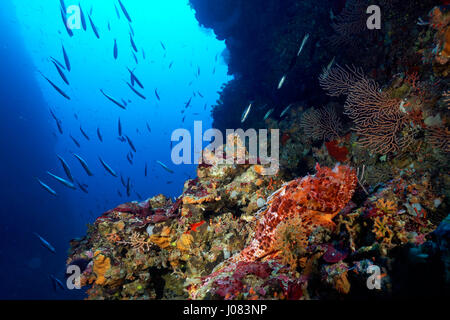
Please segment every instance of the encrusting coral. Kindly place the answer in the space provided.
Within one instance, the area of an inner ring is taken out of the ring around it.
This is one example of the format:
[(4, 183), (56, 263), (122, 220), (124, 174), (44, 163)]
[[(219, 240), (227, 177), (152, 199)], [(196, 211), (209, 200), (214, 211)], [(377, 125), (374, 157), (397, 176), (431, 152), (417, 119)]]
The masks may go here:
[[(267, 0), (267, 6), (276, 10), (249, 11), (260, 7), (256, 0), (243, 1), (238, 10), (231, 1), (216, 1), (217, 12), (210, 12), (209, 0), (190, 0), (199, 20), (226, 41), (230, 56), (229, 72), (237, 77), (225, 85), (213, 110), (214, 127), (221, 129), (241, 127), (242, 106), (254, 101), (250, 115), (244, 124), (247, 128), (280, 129), (279, 173), (265, 176), (266, 168), (258, 158), (253, 160), (237, 136), (228, 137), (237, 147), (203, 151), (203, 162), (197, 166), (197, 178), (185, 181), (182, 194), (173, 200), (159, 194), (144, 201), (125, 203), (98, 216), (84, 238), (72, 240), (67, 264), (82, 266), (81, 284), (89, 287), (87, 299), (340, 299), (426, 297), (443, 295), (450, 292), (449, 208), (450, 188), (448, 153), (450, 149), (448, 76), (450, 72), (449, 7), (429, 0), (384, 1), (383, 28), (372, 32), (360, 32), (366, 17), (364, 0), (348, 0), (346, 7), (339, 7), (340, 1), (329, 1), (331, 7), (311, 5), (308, 1), (292, 1), (292, 7), (282, 8), (283, 1)], [(366, 284), (374, 266), (381, 271), (380, 289), (370, 290)], [(247, 17), (235, 21), (236, 27), (223, 27), (226, 11)], [(311, 37), (298, 58), (298, 46), (307, 32)], [(318, 22), (331, 13), (331, 22), (311, 24), (305, 12)], [(289, 70), (283, 88), (276, 89), (276, 82)], [(231, 163), (223, 163), (224, 155), (231, 157)], [(312, 109), (310, 105), (322, 105), (323, 109)]]

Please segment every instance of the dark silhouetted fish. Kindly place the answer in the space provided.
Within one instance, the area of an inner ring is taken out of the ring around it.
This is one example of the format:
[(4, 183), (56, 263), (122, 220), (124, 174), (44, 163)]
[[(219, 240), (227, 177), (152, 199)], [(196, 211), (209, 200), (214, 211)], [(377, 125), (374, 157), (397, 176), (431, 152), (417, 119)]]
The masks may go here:
[(126, 82), (127, 84), (134, 93), (141, 98), (145, 100), (146, 100), (146, 97), (135, 89), (133, 87), (130, 83)]
[(102, 136), (99, 128), (97, 128), (97, 135), (101, 143), (102, 141), (103, 143), (103, 137)]
[(132, 52), (133, 56), (134, 59), (136, 64), (138, 64), (138, 60), (134, 52)]
[(130, 75), (131, 82), (134, 86), (134, 82), (136, 82), (139, 86), (140, 87), (143, 89), (144, 89), (144, 87), (142, 83), (140, 81), (136, 76), (133, 71), (132, 71), (128, 68), (126, 69), (129, 71)]
[(129, 22), (128, 26), (129, 24), (130, 31), (133, 37), (135, 36), (134, 30), (131, 24)]
[(126, 108), (123, 104), (120, 103), (116, 100), (108, 95), (101, 89), (100, 88), (100, 92), (109, 100), (118, 106), (123, 109), (127, 109)]
[(143, 200), (143, 198), (139, 193), (135, 192), (139, 200)]
[(87, 30), (86, 19), (85, 21), (85, 16), (80, 3), (79, 2), (79, 6), (78, 4), (80, 11), (80, 17), (82, 25), (82, 26), (85, 32)]
[(90, 140), (89, 136), (88, 136), (82, 128), (80, 125), (80, 130), (83, 136), (88, 140)]
[(62, 69), (60, 67), (56, 62), (52, 60), (52, 61), (56, 68), (60, 76), (64, 82), (68, 85), (70, 85), (70, 84)]
[(157, 91), (157, 89), (155, 89), (155, 94), (158, 100), (160, 101), (160, 97)]
[(84, 169), (88, 176), (93, 176), (93, 174), (90, 170), (85, 160), (78, 155), (74, 153), (73, 154), (78, 160)]
[(185, 105), (186, 110), (189, 106), (192, 100), (192, 96)]
[(202, 98), (205, 97), (200, 93), (202, 92), (197, 91), (198, 95)]
[(114, 4), (116, 14), (118, 19), (120, 19), (120, 15), (119, 10), (118, 10), (116, 5)]
[(111, 30), (111, 28), (109, 20), (107, 26), (107, 27), (110, 32)]
[(130, 192), (131, 188), (130, 178), (128, 177), (126, 185), (126, 190), (128, 198), (130, 196)]
[(126, 157), (128, 161), (132, 166), (133, 164), (133, 163), (132, 159), (129, 152), (128, 154), (127, 152), (127, 156)]
[(127, 106), (127, 102), (122, 98), (121, 100), (123, 104), (123, 105)]
[(59, 121), (59, 120), (54, 113), (52, 109), (49, 109), (49, 111), (52, 117), (55, 121)]
[(118, 189), (117, 192), (120, 198), (121, 197), (122, 199), (122, 195), (120, 191)]
[(53, 287), (55, 292), (57, 291), (57, 287), (59, 287), (63, 290), (65, 289), (63, 283), (53, 275), (51, 275), (49, 276), (52, 281)]
[(82, 184), (77, 181), (78, 182), (76, 182), (78, 186), (83, 192), (87, 194), (89, 193), (87, 187), (87, 185), (83, 184)]
[(144, 49), (141, 49), (143, 57), (143, 61), (144, 60), (146, 59), (146, 55)]
[(73, 34), (72, 30), (68, 27), (67, 22), (66, 10), (65, 12), (62, 7), (61, 9), (61, 17), (66, 30), (69, 36), (72, 37), (73, 35)]
[(63, 91), (50, 80), (39, 71), (42, 76), (50, 83), (53, 88), (65, 98), (69, 100), (71, 100), (71, 98)]
[(126, 187), (126, 184), (124, 179), (121, 173), (120, 175), (120, 179), (123, 186)]
[(62, 69), (66, 70), (66, 67), (60, 62), (56, 59), (50, 56), (50, 58), (53, 62), (57, 63), (60, 67)]
[(149, 132), (150, 133), (151, 133), (151, 129), (148, 123), (146, 123), (146, 126)]
[(55, 196), (57, 196), (57, 193), (50, 187), (46, 184), (41, 181), (40, 179), (36, 178), (40, 185), (48, 192), (52, 195)]
[(117, 175), (113, 169), (105, 162), (103, 161), (101, 157), (99, 157), (99, 159), (102, 165), (108, 173), (110, 173), (112, 176), (117, 177)]
[(170, 70), (173, 64), (173, 60), (171, 63), (170, 61), (169, 68)]
[(70, 137), (77, 147), (80, 148), (81, 147), (78, 141), (71, 135), (70, 136)]
[(146, 178), (147, 176), (147, 163), (145, 163), (145, 167), (144, 174)]
[(60, 120), (56, 120), (56, 124), (59, 132), (62, 136), (63, 132), (61, 122)]
[(122, 127), (121, 122), (119, 117), (118, 122), (118, 132), (119, 136), (122, 136)]
[(130, 32), (130, 42), (134, 51), (135, 51), (137, 54), (138, 50), (131, 34)]
[(118, 55), (118, 51), (117, 42), (115, 38), (114, 41), (114, 49), (113, 51), (114, 59), (117, 59)]
[(64, 0), (60, 0), (60, 4), (61, 8), (64, 12), (67, 12), (67, 10), (66, 6), (64, 2)]
[(46, 240), (38, 234), (35, 232), (32, 233), (40, 240), (40, 241), (43, 246), (53, 253), (57, 252), (56, 251), (54, 247)]
[(133, 143), (131, 139), (127, 136), (125, 136), (128, 142), (128, 143), (133, 151), (136, 152), (137, 152)]
[(158, 160), (159, 161), (156, 161), (160, 166), (170, 173), (172, 173), (173, 175), (174, 171), (167, 167), (165, 164)]
[(163, 49), (166, 50), (166, 48), (162, 41), (160, 41), (160, 43)]
[(122, 10), (122, 11), (129, 22), (131, 23), (132, 21), (125, 7), (121, 1), (122, 0), (118, 0), (118, 2)]
[(92, 29), (95, 35), (99, 40), (99, 37), (100, 39), (99, 34), (95, 25), (89, 14), (88, 17), (88, 18), (90, 22)]
[(72, 183), (62, 178), (51, 173), (47, 171), (48, 176), (49, 175), (62, 184), (67, 187), (72, 189), (76, 189), (75, 185)]
[(66, 68), (70, 73), (71, 69), (71, 66), (70, 61), (68, 57), (67, 53), (63, 45), (62, 46), (63, 55), (66, 67)]
[(63, 168), (68, 179), (73, 182), (74, 180), (73, 176), (72, 176), (70, 168), (66, 162), (61, 156), (57, 155), (56, 155), (60, 162), (63, 167)]

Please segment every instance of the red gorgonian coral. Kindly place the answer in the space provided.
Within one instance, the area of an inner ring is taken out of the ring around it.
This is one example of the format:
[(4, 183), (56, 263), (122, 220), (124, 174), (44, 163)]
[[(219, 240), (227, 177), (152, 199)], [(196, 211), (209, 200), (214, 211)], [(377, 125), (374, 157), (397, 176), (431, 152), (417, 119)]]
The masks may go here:
[(342, 132), (342, 125), (340, 120), (334, 108), (330, 106), (321, 109), (317, 109), (311, 108), (304, 112), (301, 119), (300, 126), (303, 130), (305, 134), (309, 137), (314, 140), (319, 140), (323, 139), (327, 140), (331, 140), (339, 137)]
[(436, 126), (434, 127), (429, 127), (426, 133), (426, 138), (427, 136), (428, 141), (433, 147), (441, 150), (449, 154), (450, 150), (450, 132), (448, 128), (441, 126)]
[(354, 131), (360, 136), (359, 143), (373, 152), (385, 154), (392, 152), (398, 151), (408, 146), (411, 141), (410, 135), (403, 132), (407, 119), (407, 114), (402, 112), (400, 107), (401, 103), (400, 99), (391, 98), (388, 92), (383, 92), (375, 81), (369, 78), (359, 69), (353, 66), (342, 67), (338, 65), (330, 70), (326, 69), (319, 77), (320, 85), (326, 90), (330, 96), (348, 95), (344, 106), (345, 112), (355, 123)]
[(366, 0), (348, 0), (345, 7), (340, 14), (335, 17), (331, 26), (336, 33), (329, 38), (330, 44), (334, 47), (341, 47), (344, 45), (353, 47), (355, 44), (354, 38), (367, 30), (366, 21), (367, 20), (366, 11), (368, 5)]

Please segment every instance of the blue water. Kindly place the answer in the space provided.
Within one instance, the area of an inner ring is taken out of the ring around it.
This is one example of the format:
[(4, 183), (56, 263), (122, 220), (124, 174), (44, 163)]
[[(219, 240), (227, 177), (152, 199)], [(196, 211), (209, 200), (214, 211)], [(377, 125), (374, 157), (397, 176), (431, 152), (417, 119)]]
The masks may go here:
[[(0, 4), (0, 67), (2, 78), (0, 87), (1, 125), (0, 143), (1, 151), (0, 180), (1, 184), (0, 263), (0, 299), (79, 299), (85, 297), (82, 290), (54, 290), (50, 274), (64, 281), (65, 263), (70, 239), (84, 236), (87, 225), (103, 212), (125, 202), (148, 198), (160, 193), (173, 197), (180, 195), (185, 179), (195, 177), (195, 165), (176, 165), (172, 163), (170, 137), (174, 129), (185, 128), (193, 132), (194, 120), (201, 120), (205, 130), (211, 127), (211, 107), (217, 99), (221, 85), (230, 80), (222, 53), (226, 45), (216, 39), (212, 31), (200, 28), (186, 0), (122, 0), (132, 19), (133, 38), (138, 50), (135, 61), (130, 40), (130, 27), (116, 0), (65, 0), (66, 7), (80, 3), (87, 20), (87, 30), (73, 30), (73, 38), (68, 35), (61, 18), (59, 0), (2, 0)], [(76, 180), (88, 186), (88, 195), (78, 188), (73, 190), (64, 186), (49, 176), (47, 171), (66, 179), (64, 171), (56, 155), (63, 157), (69, 165)], [(64, 83), (50, 59), (52, 56), (64, 65), (63, 44), (71, 63), (71, 71), (64, 70), (70, 85)], [(119, 178), (111, 176), (98, 161), (99, 155), (116, 172), (131, 181), (132, 189), (129, 197)], [(134, 87), (148, 99), (144, 100), (133, 93), (126, 83), (131, 79), (127, 67), (133, 71), (145, 88)], [(137, 152), (132, 152), (129, 144), (118, 139), (118, 121), (119, 117), (125, 134), (134, 142)], [(94, 175), (89, 177), (71, 153), (76, 153), (85, 159)], [(128, 102), (125, 111), (103, 97), (100, 89), (118, 100)], [(57, 249), (54, 254), (40, 244), (32, 232), (37, 232)], [(70, 101), (61, 96), (42, 76), (39, 71), (71, 97)], [(56, 198), (38, 185), (37, 177), (57, 192)], [(101, 39), (96, 38), (87, 17), (92, 9), (91, 16)], [(55, 121), (50, 114), (50, 108), (60, 121), (63, 134), (59, 132)], [(175, 171), (170, 173), (157, 164), (157, 159)], [(118, 59), (113, 58), (114, 38), (118, 45)], [(180, 113), (191, 97), (192, 102), (184, 114)], [(126, 157), (130, 151), (133, 155), (133, 164), (129, 163)], [(97, 127), (102, 132), (103, 142), (97, 137)], [(81, 144), (79, 149), (71, 139), (70, 134)], [(80, 125), (89, 137), (89, 141), (81, 134)], [(114, 3), (119, 8), (120, 18), (116, 15)], [(148, 175), (143, 175), (147, 163)], [(161, 100), (156, 99), (155, 88)]]

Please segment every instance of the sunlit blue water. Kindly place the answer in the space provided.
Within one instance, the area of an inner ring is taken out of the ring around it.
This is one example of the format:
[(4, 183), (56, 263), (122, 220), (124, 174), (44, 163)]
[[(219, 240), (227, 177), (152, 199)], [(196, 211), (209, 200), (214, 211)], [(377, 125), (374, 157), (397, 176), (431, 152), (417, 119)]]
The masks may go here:
[[(2, 182), (0, 237), (0, 298), (66, 299), (83, 297), (83, 291), (54, 290), (49, 276), (53, 275), (64, 281), (65, 261), (69, 240), (85, 233), (87, 223), (91, 223), (103, 212), (123, 202), (147, 198), (160, 193), (173, 197), (180, 195), (185, 179), (195, 176), (195, 165), (174, 165), (171, 161), (170, 134), (177, 128), (193, 129), (194, 120), (202, 120), (204, 131), (211, 126), (210, 109), (218, 97), (217, 92), (223, 83), (229, 80), (221, 54), (225, 47), (224, 43), (217, 41), (211, 31), (200, 28), (186, 0), (123, 0), (132, 20), (131, 27), (121, 10), (118, 17), (114, 5), (120, 8), (116, 0), (64, 0), (66, 7), (80, 3), (85, 16), (90, 12), (100, 38), (96, 37), (89, 22), (86, 30), (73, 30), (73, 37), (69, 36), (62, 22), (59, 0), (2, 0), (0, 4), (0, 68), (2, 75), (0, 90), (1, 126), (0, 144), (1, 154), (0, 178)], [(71, 190), (50, 177), (47, 171), (66, 179), (64, 171), (55, 155), (63, 157), (69, 165), (76, 180), (87, 186), (88, 194), (79, 189)], [(52, 57), (64, 64), (63, 45), (70, 61), (71, 71), (64, 70), (70, 85), (64, 83), (50, 59)], [(127, 68), (132, 69), (145, 88), (135, 87), (147, 100), (140, 99), (125, 83), (131, 79)], [(137, 152), (132, 152), (129, 144), (118, 139), (118, 121), (120, 117), (123, 131), (133, 142)], [(55, 255), (45, 248), (31, 232), (38, 232), (56, 248)], [(71, 153), (76, 153), (85, 159), (94, 175), (89, 177)], [(100, 89), (120, 101), (124, 100), (127, 104), (125, 111), (109, 101), (101, 94)], [(41, 76), (40, 72), (52, 81), (72, 99), (66, 100)], [(101, 166), (98, 157), (103, 158), (119, 176), (114, 178)], [(130, 179), (132, 187), (129, 197), (120, 181), (120, 175)], [(38, 184), (37, 177), (58, 193), (54, 198)], [(129, 32), (134, 32), (134, 40), (138, 51), (133, 58)], [(61, 122), (62, 135), (50, 113), (50, 108)], [(167, 164), (175, 173), (170, 173), (157, 164), (157, 160)], [(114, 39), (117, 43), (118, 53), (117, 60), (113, 58)], [(186, 103), (191, 97), (193, 101), (183, 114)], [(102, 133), (103, 143), (97, 137), (97, 128)], [(81, 144), (79, 149), (69, 136), (73, 137)], [(129, 152), (133, 155), (132, 164), (126, 159)], [(81, 134), (80, 125), (88, 136), (89, 140)], [(160, 96), (160, 102), (155, 95), (155, 88)], [(147, 177), (143, 173), (147, 164)]]

